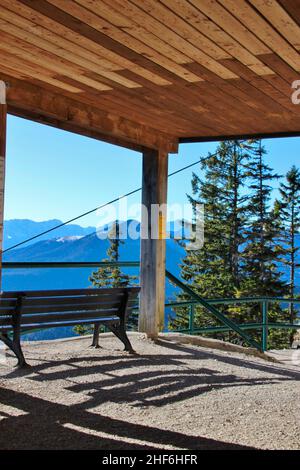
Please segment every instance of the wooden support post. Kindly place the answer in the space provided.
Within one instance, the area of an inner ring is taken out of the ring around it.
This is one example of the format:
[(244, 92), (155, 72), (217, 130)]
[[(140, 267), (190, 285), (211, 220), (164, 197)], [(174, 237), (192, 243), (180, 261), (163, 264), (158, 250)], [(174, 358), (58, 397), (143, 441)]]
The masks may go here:
[(7, 116), (6, 93), (6, 85), (4, 81), (0, 81), (0, 285), (1, 287), (2, 275), (2, 258), (3, 236), (4, 208), (4, 197), (5, 175), (5, 166), (6, 144), (6, 126)]
[(142, 201), (141, 240), (141, 253), (140, 282), (141, 286), (140, 303), (139, 331), (146, 333), (148, 337), (155, 338), (162, 329), (164, 325), (165, 283), (165, 248), (166, 218), (167, 187), (168, 169), (168, 154), (164, 152), (149, 149), (143, 153)]

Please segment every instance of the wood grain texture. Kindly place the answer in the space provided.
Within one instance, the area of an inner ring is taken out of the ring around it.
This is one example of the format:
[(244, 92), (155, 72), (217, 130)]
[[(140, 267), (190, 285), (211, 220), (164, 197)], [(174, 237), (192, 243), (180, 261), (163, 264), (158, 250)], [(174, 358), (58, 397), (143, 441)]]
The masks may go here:
[[(226, 8), (251, 31), (274, 52), (281, 57), (298, 72), (300, 71), (300, 64), (299, 55), (296, 51), (281, 34), (279, 34), (275, 28), (269, 24), (267, 20), (256, 12), (245, 0), (240, 0), (237, 2), (234, 0), (219, 0), (222, 5)], [(273, 20), (268, 15), (268, 19)]]
[(95, 136), (99, 133), (101, 137), (106, 135), (110, 137), (112, 141), (115, 136), (120, 141), (132, 143), (132, 147), (135, 143), (140, 149), (142, 146), (152, 148), (163, 148), (169, 152), (177, 152), (177, 140), (173, 137), (153, 130), (128, 119), (121, 119), (116, 115), (91, 106), (82, 107), (78, 102), (50, 92), (44, 93), (42, 89), (36, 86), (29, 86), (21, 84), (17, 85), (18, 81), (13, 81), (8, 91), (7, 96), (8, 109), (13, 108), (22, 110), (41, 115), (56, 120), (57, 126), (63, 129), (65, 125), (71, 130), (72, 126), (76, 128), (81, 128), (83, 135), (85, 130), (93, 132)]
[[(231, 36), (223, 30), (212, 21), (193, 5), (187, 2), (183, 2), (182, 0), (161, 0), (161, 2), (187, 22), (191, 24), (198, 31), (204, 34), (227, 53), (227, 58), (232, 58), (234, 57), (259, 75), (264, 75), (272, 72), (272, 70), (264, 65), (258, 58), (239, 43), (235, 38)], [(225, 57), (220, 57), (221, 59)]]
[(168, 158), (166, 153), (158, 151), (153, 151), (147, 150), (143, 155), (142, 198), (143, 207), (147, 210), (142, 210), (141, 233), (140, 281), (141, 290), (140, 298), (139, 331), (144, 332), (151, 338), (155, 338), (163, 328), (164, 324), (165, 288), (165, 263), (166, 243), (164, 237), (162, 236), (166, 229), (166, 219), (163, 208), (161, 210), (153, 210), (154, 205), (163, 205), (167, 202)]
[[(296, 22), (291, 17), (281, 5), (275, 0), (250, 0), (251, 5), (255, 7), (263, 16), (269, 20), (276, 29), (296, 50), (300, 50), (300, 29)], [(293, 3), (296, 4), (295, 0)]]
[[(0, 11), (0, 77), (7, 78), (22, 89), (27, 85), (37, 86), (47, 94), (52, 93), (76, 101), (76, 105), (86, 111), (91, 106), (101, 112), (114, 114), (120, 120), (127, 119), (137, 127), (144, 126), (158, 135), (166, 135), (182, 139), (195, 136), (210, 138), (217, 135), (262, 134), (296, 132), (300, 129), (300, 107), (291, 103), (291, 83), (299, 78), (300, 18), (299, 2), (288, 0), (162, 0), (75, 0), (1, 0)], [(17, 115), (32, 116), (37, 120), (91, 135), (103, 136), (109, 141), (122, 142), (124, 135), (113, 135), (114, 131), (91, 127), (91, 122), (78, 124), (26, 106), (15, 100), (9, 106)], [(141, 143), (141, 136), (132, 140), (133, 124), (125, 145), (146, 148), (147, 142)]]

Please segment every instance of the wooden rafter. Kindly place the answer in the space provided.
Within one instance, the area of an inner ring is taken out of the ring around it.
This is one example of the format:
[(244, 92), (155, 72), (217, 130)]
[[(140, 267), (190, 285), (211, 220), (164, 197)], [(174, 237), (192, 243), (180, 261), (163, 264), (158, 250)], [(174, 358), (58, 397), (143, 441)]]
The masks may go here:
[[(198, 137), (203, 140), (218, 136), (251, 135), (285, 133), (297, 133), (300, 129), (300, 106), (293, 105), (291, 98), (293, 81), (299, 79), (300, 65), (299, 55), (300, 43), (300, 3), (294, 0), (114, 0), (1, 0), (0, 7), (0, 77), (7, 77), (16, 84), (37, 86), (47, 93), (59, 94), (83, 107), (90, 106), (146, 127), (153, 132), (179, 139)], [(22, 106), (14, 102), (13, 109), (21, 114)]]

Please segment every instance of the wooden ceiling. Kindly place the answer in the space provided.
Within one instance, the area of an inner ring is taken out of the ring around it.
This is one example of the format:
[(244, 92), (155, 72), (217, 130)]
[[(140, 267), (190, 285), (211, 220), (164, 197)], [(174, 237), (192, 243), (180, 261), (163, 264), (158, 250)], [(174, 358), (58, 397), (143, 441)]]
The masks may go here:
[(88, 135), (135, 148), (150, 147), (176, 151), (176, 141), (205, 140), (226, 136), (286, 134), (300, 133), (300, 106), (291, 102), (292, 82), (300, 78), (300, 0), (47, 0), (0, 0), (0, 78), (8, 83), (8, 106), (11, 113)]

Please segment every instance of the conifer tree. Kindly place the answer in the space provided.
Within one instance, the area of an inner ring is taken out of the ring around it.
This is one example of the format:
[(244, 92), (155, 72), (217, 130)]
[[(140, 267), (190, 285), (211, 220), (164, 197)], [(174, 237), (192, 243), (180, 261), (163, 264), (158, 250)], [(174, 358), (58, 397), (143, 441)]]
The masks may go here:
[[(137, 279), (133, 276), (130, 276), (122, 272), (122, 271), (118, 265), (112, 265), (114, 266), (99, 267), (97, 271), (93, 272), (89, 279), (92, 283), (93, 287), (125, 287), (129, 285), (133, 279)], [(120, 258), (119, 252), (121, 244), (124, 244), (124, 241), (120, 239), (120, 225), (118, 220), (112, 226), (110, 231), (108, 235), (110, 245), (107, 251), (108, 258), (103, 260), (107, 262), (118, 262)]]
[[(240, 141), (227, 141), (220, 144), (215, 154), (208, 157), (202, 164), (202, 168), (205, 172), (203, 180), (194, 173), (192, 180), (192, 195), (187, 197), (194, 208), (199, 203), (205, 206), (205, 244), (202, 249), (193, 251), (186, 251), (186, 256), (183, 261), (181, 272), (182, 278), (200, 295), (207, 298), (226, 297), (234, 297), (239, 288), (242, 278), (240, 267), (241, 246), (244, 242), (243, 234), (248, 212), (248, 196), (244, 190), (247, 178), (249, 154)], [(214, 320), (198, 306), (196, 312), (197, 324), (216, 324)], [(180, 309), (181, 317), (176, 326), (186, 327), (187, 321), (186, 309)], [(185, 294), (180, 294), (178, 299), (185, 300)]]
[(250, 201), (250, 206), (249, 221), (246, 233), (247, 241), (243, 254), (244, 258), (244, 263), (243, 268), (248, 275), (248, 279), (243, 288), (244, 294), (255, 296), (281, 296), (285, 291), (284, 283), (280, 279), (281, 275), (277, 268), (278, 257), (282, 250), (278, 242), (278, 238), (280, 234), (280, 222), (277, 211), (271, 208), (270, 204), (272, 189), (271, 182), (280, 178), (264, 161), (264, 156), (266, 152), (260, 141), (254, 141), (249, 148), (251, 155), (251, 159), (248, 165), (248, 175), (251, 181), (249, 188), (252, 193)]
[[(131, 276), (122, 272), (120, 266), (116, 265), (97, 268), (97, 271), (94, 271), (89, 278), (93, 287), (97, 288), (106, 287), (126, 287), (132, 283), (136, 278), (136, 276)], [(109, 241), (109, 247), (107, 250), (107, 254), (108, 258), (101, 260), (107, 262), (118, 262), (120, 258), (119, 252), (120, 246), (125, 243), (120, 238), (120, 225), (118, 219), (112, 226), (108, 235)], [(79, 325), (74, 328), (74, 331), (81, 335), (89, 334), (92, 332), (92, 328), (84, 325)], [(137, 315), (132, 314), (128, 321), (129, 328), (136, 329), (138, 321)]]
[[(249, 147), (251, 157), (248, 167), (248, 174), (251, 181), (249, 188), (252, 193), (250, 203), (249, 223), (245, 233), (246, 237), (245, 249), (243, 251), (243, 264), (242, 268), (245, 276), (240, 294), (241, 296), (262, 297), (283, 297), (286, 293), (286, 285), (278, 268), (278, 261), (284, 253), (283, 247), (280, 243), (280, 236), (282, 225), (277, 208), (271, 206), (272, 182), (281, 178), (265, 162), (264, 157), (266, 152), (260, 141), (252, 141)], [(288, 332), (280, 330), (269, 330), (269, 347), (281, 347), (287, 345)], [(284, 320), (284, 312), (278, 303), (269, 303), (269, 320), (274, 322)], [(262, 312), (254, 305), (248, 309), (247, 321), (261, 321)], [(258, 334), (255, 334), (255, 339), (259, 339)]]
[[(281, 197), (280, 201), (276, 200), (276, 207), (282, 221), (283, 227), (281, 238), (283, 244), (284, 254), (282, 258), (283, 263), (289, 267), (289, 278), (288, 293), (290, 298), (295, 298), (295, 279), (296, 257), (299, 248), (296, 244), (296, 236), (299, 232), (300, 226), (300, 172), (294, 165), (286, 175), (285, 181), (280, 184), (279, 190)], [(289, 316), (290, 322), (294, 322), (296, 314), (293, 304), (289, 304)], [(291, 343), (293, 339), (293, 335), (291, 335)]]
[[(275, 297), (282, 296), (287, 292), (278, 267), (278, 258), (282, 255), (283, 250), (278, 237), (282, 229), (282, 222), (276, 209), (271, 207), (271, 182), (280, 178), (264, 161), (265, 151), (260, 141), (237, 142), (232, 141), (219, 144), (216, 155), (211, 155), (202, 166), (205, 172), (203, 180), (194, 174), (192, 181), (192, 195), (188, 197), (193, 206), (198, 202), (205, 205), (205, 243), (203, 249), (196, 251), (187, 251), (181, 267), (181, 274), (184, 280), (200, 295), (206, 298), (228, 297)], [(218, 305), (218, 309), (238, 323), (254, 322), (261, 321), (261, 314), (257, 304), (241, 305), (237, 304), (227, 307)], [(272, 330), (269, 336), (269, 345), (273, 347), (287, 345), (287, 332)], [(201, 307), (197, 307), (195, 313), (197, 326), (208, 326), (217, 323)], [(177, 320), (172, 323), (177, 328), (188, 328), (188, 309), (181, 306)], [(270, 321), (279, 321), (284, 319), (284, 313), (279, 304), (270, 304)], [(214, 336), (240, 343), (241, 339), (234, 332), (227, 334), (219, 334)], [(261, 333), (254, 330), (248, 333), (259, 342)], [(179, 294), (178, 300), (187, 300), (187, 295)]]

